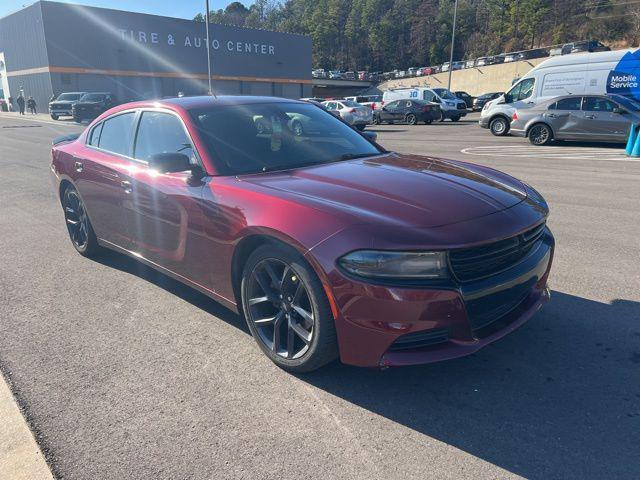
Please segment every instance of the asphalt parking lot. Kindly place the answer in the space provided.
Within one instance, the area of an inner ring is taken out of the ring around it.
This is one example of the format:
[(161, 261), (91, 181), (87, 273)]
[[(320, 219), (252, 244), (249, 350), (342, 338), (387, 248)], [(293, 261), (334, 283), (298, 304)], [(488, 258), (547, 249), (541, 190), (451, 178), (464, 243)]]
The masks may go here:
[(0, 365), (56, 477), (67, 479), (231, 479), (312, 478), (335, 479), (470, 479), (487, 478), (638, 479), (640, 473), (640, 162), (626, 159), (618, 146), (564, 144), (535, 150), (523, 139), (494, 137), (471, 120), (420, 126), (378, 126), (379, 142), (389, 149), (452, 158), (489, 165), (528, 181), (545, 196), (551, 207), (550, 225), (556, 236), (557, 250), (551, 278), (552, 300), (528, 325), (470, 357), (426, 366), (381, 371), (352, 368), (337, 363), (311, 375), (295, 376), (280, 371), (259, 351), (242, 320), (204, 296), (115, 253), (92, 262), (76, 254), (68, 240), (61, 211), (48, 178), (50, 139), (82, 128), (65, 122), (39, 122), (0, 114), (0, 318)]

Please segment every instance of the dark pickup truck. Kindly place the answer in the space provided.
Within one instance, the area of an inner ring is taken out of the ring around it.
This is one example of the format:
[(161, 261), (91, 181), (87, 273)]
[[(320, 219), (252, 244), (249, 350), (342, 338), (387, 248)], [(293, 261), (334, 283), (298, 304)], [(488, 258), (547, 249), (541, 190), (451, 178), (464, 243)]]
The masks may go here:
[(57, 98), (49, 103), (49, 112), (52, 119), (57, 121), (62, 116), (72, 116), (72, 107), (77, 102), (85, 95), (85, 92), (66, 92), (60, 94)]
[(95, 93), (86, 93), (78, 102), (73, 105), (72, 110), (73, 117), (76, 122), (80, 122), (84, 120), (91, 120), (97, 117), (104, 112), (113, 107), (119, 104), (114, 95), (108, 92), (99, 92)]

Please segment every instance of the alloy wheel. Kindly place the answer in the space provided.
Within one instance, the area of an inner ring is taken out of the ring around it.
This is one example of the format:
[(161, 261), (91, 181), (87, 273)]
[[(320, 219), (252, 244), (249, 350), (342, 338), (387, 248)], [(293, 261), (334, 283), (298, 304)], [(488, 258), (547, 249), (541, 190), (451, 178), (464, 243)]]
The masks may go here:
[(66, 223), (71, 240), (77, 248), (81, 250), (86, 248), (89, 238), (89, 222), (84, 205), (78, 194), (75, 190), (69, 189), (65, 195), (65, 201), (64, 212)]
[(529, 133), (530, 142), (536, 145), (544, 145), (550, 141), (550, 133), (549, 128), (544, 125), (534, 125)]
[(280, 259), (268, 258), (256, 264), (250, 275), (247, 290), (247, 301), (248, 309), (246, 316), (253, 326), (261, 343), (274, 354), (289, 360), (300, 358), (309, 350), (314, 334), (316, 315), (310, 299), (308, 290), (302, 279), (290, 265)]

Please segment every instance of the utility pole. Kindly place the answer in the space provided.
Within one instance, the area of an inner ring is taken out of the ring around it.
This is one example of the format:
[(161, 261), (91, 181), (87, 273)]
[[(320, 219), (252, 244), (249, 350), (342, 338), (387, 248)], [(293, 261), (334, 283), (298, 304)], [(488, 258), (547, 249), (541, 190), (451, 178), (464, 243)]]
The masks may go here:
[(206, 49), (207, 55), (208, 77), (208, 94), (213, 96), (212, 81), (211, 62), (210, 49), (211, 43), (210, 39), (209, 26), (209, 0), (205, 0), (206, 13), (205, 14), (206, 36), (206, 41), (207, 45)]
[(449, 70), (448, 81), (448, 88), (450, 91), (451, 87), (453, 67), (453, 55), (454, 51), (455, 35), (457, 15), (458, 0), (455, 0), (454, 11), (453, 23), (452, 28), (452, 34), (450, 54)]

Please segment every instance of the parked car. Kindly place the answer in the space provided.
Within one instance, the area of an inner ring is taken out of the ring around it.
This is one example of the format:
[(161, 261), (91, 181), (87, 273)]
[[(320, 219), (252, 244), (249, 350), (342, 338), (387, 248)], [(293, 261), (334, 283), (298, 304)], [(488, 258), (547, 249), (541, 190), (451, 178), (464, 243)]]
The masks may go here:
[(565, 46), (568, 48), (570, 47), (570, 53), (590, 52), (594, 52), (611, 51), (610, 47), (606, 46), (600, 42), (595, 40), (588, 41), (584, 41), (574, 42)]
[(356, 72), (352, 71), (349, 71), (344, 73), (343, 78), (347, 80), (355, 80), (357, 79), (357, 75)]
[(475, 62), (475, 66), (478, 67), (487, 65), (488, 57), (479, 57)]
[(115, 106), (119, 103), (114, 95), (109, 92), (99, 92), (97, 93), (86, 93), (76, 102), (72, 106), (72, 115), (75, 121), (78, 122), (94, 119), (104, 112)]
[(440, 107), (441, 121), (448, 118), (452, 121), (458, 121), (467, 114), (466, 104), (463, 100), (459, 99), (451, 92), (448, 89), (439, 87), (438, 88), (417, 87), (413, 88), (405, 88), (393, 89), (383, 92), (383, 102), (385, 106), (391, 101), (404, 99), (409, 100), (422, 100), (437, 103)]
[(419, 69), (418, 67), (410, 67), (407, 71), (407, 75), (411, 77), (413, 77), (417, 76), (417, 73)]
[(463, 61), (457, 61), (453, 62), (452, 68), (454, 71), (463, 69), (465, 66), (465, 62)]
[(442, 72), (446, 72), (449, 71), (450, 67), (450, 63), (448, 62), (442, 63), (440, 71)]
[(52, 119), (57, 121), (62, 116), (73, 116), (72, 107), (76, 103), (87, 93), (85, 92), (65, 92), (57, 96), (57, 98), (49, 103), (49, 112)]
[[(348, 364), (374, 368), (425, 363), (468, 355), (504, 336), (529, 320), (550, 299), (547, 283), (554, 251), (554, 239), (546, 224), (549, 206), (536, 190), (513, 177), (479, 165), (389, 152), (318, 108), (303, 102), (271, 98), (207, 96), (145, 102), (113, 108), (95, 121), (81, 134), (54, 140), (50, 166), (55, 192), (73, 249), (87, 258), (112, 249), (200, 291), (243, 317), (260, 350), (280, 368), (299, 373), (315, 370), (338, 358)], [(290, 115), (306, 115), (315, 126), (302, 142), (288, 127)], [(257, 134), (253, 117), (269, 118), (279, 126), (270, 134)]]
[(467, 60), (465, 63), (464, 69), (465, 68), (473, 68), (475, 65), (475, 60)]
[(362, 95), (360, 96), (354, 96), (344, 97), (344, 100), (348, 100), (370, 108), (374, 111), (378, 106), (378, 105), (382, 100), (382, 95)]
[(338, 70), (333, 70), (335, 71), (329, 71), (329, 79), (342, 79), (343, 77), (343, 76), (342, 72)]
[(502, 136), (509, 133), (511, 119), (516, 108), (529, 108), (534, 104), (532, 100), (534, 92), (535, 82), (535, 78), (528, 77), (521, 80), (511, 89), (506, 93), (486, 102), (482, 108), (479, 125), (484, 128), (489, 128), (492, 134), (498, 136)]
[(364, 106), (350, 100), (333, 100), (323, 102), (323, 104), (329, 112), (337, 111), (342, 119), (359, 130), (364, 130), (368, 124), (371, 124), (373, 120), (372, 110), (370, 107)]
[(327, 72), (323, 69), (316, 69), (312, 71), (312, 77), (315, 78), (326, 78), (327, 76)]
[(426, 124), (430, 124), (435, 120), (439, 120), (441, 116), (440, 106), (436, 103), (419, 100), (397, 100), (389, 103), (377, 110), (373, 111), (373, 124), (378, 125), (384, 123), (406, 123), (410, 125), (415, 125), (422, 121)]
[(320, 97), (305, 97), (307, 98), (302, 98), (299, 100), (306, 101), (310, 101), (314, 102), (321, 103), (325, 101), (325, 99)]
[(528, 109), (517, 109), (513, 115), (511, 126), (511, 134), (515, 136), (527, 137), (533, 145), (546, 145), (555, 140), (569, 140), (580, 141), (626, 143), (631, 125), (640, 123), (640, 103), (627, 97), (615, 95), (563, 96), (548, 100)]
[(501, 96), (505, 92), (491, 92), (489, 93), (485, 93), (477, 97), (473, 101), (473, 108), (472, 106), (473, 111), (477, 111), (482, 110), (486, 103), (492, 100)]
[(464, 101), (466, 105), (466, 107), (470, 109), (473, 107), (473, 103), (474, 97), (471, 96), (471, 95), (464, 91), (456, 91), (454, 93), (456, 97)]

